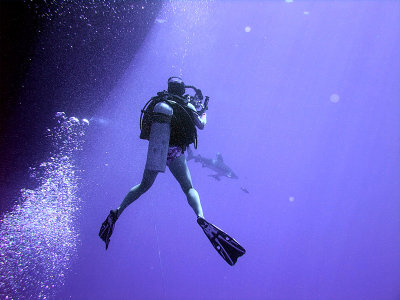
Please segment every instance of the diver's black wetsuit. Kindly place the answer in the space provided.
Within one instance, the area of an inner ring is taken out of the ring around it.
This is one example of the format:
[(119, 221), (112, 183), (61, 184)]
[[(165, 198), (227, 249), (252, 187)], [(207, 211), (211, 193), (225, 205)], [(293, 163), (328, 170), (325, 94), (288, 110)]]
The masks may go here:
[[(196, 128), (203, 129), (206, 123), (206, 117), (205, 110), (207, 109), (208, 97), (206, 97), (204, 107), (201, 102), (202, 96), (201, 91), (191, 86), (185, 86), (181, 78), (172, 76), (168, 81), (168, 90), (160, 93), (146, 104), (141, 116), (141, 138), (149, 140), (149, 147), (146, 166), (141, 183), (133, 187), (116, 210), (112, 210), (102, 225), (99, 234), (100, 238), (106, 243), (107, 250), (115, 223), (127, 206), (137, 199), (151, 187), (155, 180), (158, 172), (164, 172), (166, 164), (179, 183), (197, 217), (197, 222), (214, 247), (227, 263), (232, 266), (236, 263), (237, 259), (246, 252), (244, 248), (230, 236), (214, 225), (205, 220), (198, 193), (193, 187), (184, 152), (189, 145), (193, 143), (197, 146), (197, 132)], [(192, 88), (197, 92), (194, 98), (184, 97), (185, 87)], [(196, 102), (196, 96), (200, 101)], [(200, 108), (197, 112), (196, 108)]]
[[(199, 115), (194, 106), (190, 103), (185, 102), (185, 98), (166, 92), (160, 92), (157, 97), (152, 98), (152, 100), (143, 111), (143, 118), (141, 124), (141, 133), (140, 137), (143, 139), (149, 139), (151, 124), (151, 113), (155, 105), (161, 101), (165, 102), (173, 108), (173, 116), (171, 122), (171, 131), (168, 155), (167, 164), (171, 172), (179, 183), (187, 198), (188, 202), (198, 217), (203, 217), (203, 211), (201, 205), (200, 198), (197, 192), (193, 187), (190, 172), (188, 168), (184, 152), (189, 145), (197, 142), (197, 133), (196, 128), (203, 129), (206, 123), (206, 113)], [(117, 213), (118, 218), (128, 205), (137, 199), (151, 187), (155, 180), (158, 172), (145, 169), (143, 175), (141, 183), (133, 187), (128, 193), (118, 208)]]

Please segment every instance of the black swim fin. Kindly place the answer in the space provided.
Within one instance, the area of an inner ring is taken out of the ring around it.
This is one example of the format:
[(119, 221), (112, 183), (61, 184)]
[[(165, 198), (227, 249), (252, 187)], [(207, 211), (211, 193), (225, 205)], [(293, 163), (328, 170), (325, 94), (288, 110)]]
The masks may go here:
[(108, 249), (109, 241), (110, 243), (110, 238), (112, 234), (114, 229), (115, 223), (118, 218), (117, 210), (111, 210), (105, 221), (102, 224), (101, 228), (99, 232), (99, 236), (106, 244), (106, 250)]
[(204, 218), (198, 217), (197, 222), (201, 227), (208, 238), (214, 247), (222, 257), (228, 264), (232, 266), (236, 263), (238, 258), (246, 253), (246, 251), (238, 242), (223, 231), (214, 225), (206, 221)]

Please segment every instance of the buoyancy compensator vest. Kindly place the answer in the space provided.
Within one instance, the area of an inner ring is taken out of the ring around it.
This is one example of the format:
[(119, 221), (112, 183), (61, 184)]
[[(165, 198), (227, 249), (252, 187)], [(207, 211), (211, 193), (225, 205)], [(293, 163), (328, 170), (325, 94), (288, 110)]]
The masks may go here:
[(180, 146), (184, 152), (190, 144), (194, 143), (195, 150), (197, 147), (197, 130), (194, 121), (193, 110), (187, 105), (188, 101), (183, 97), (168, 93), (167, 91), (157, 93), (157, 96), (151, 98), (145, 105), (141, 111), (140, 122), (140, 138), (142, 139), (149, 140), (152, 120), (157, 117), (153, 112), (155, 105), (160, 102), (164, 102), (171, 106), (173, 110), (173, 115), (171, 121), (171, 129), (169, 146)]

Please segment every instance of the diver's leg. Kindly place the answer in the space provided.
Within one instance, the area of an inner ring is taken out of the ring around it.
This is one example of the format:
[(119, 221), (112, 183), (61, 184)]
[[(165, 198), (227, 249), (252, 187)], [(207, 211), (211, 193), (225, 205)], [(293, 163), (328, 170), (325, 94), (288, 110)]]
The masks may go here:
[(105, 221), (103, 222), (99, 233), (99, 237), (105, 242), (107, 251), (109, 243), (110, 242), (110, 238), (113, 232), (115, 224), (118, 218), (127, 206), (137, 199), (152, 186), (158, 173), (157, 171), (152, 171), (145, 169), (141, 183), (132, 188), (126, 196), (119, 207), (115, 210), (111, 210)]
[(193, 188), (192, 183), (190, 172), (188, 168), (185, 155), (182, 155), (175, 159), (169, 164), (169, 168), (171, 172), (177, 180), (186, 196), (189, 204), (192, 208), (198, 217), (203, 217), (203, 212), (199, 196), (196, 190)]
[(158, 173), (159, 172), (155, 171), (145, 169), (143, 175), (143, 177), (141, 183), (133, 187), (128, 193), (117, 210), (118, 214), (118, 218), (124, 210), (128, 206), (134, 201), (136, 200), (151, 187), (155, 180)]

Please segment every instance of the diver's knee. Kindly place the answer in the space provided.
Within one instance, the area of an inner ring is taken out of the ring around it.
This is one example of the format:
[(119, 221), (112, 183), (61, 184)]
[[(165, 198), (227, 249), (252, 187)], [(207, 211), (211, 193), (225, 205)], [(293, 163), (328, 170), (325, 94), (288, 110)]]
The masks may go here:
[(188, 196), (192, 194), (192, 193), (196, 193), (197, 195), (197, 191), (191, 186), (189, 187), (185, 187), (187, 188), (182, 187), (183, 192)]
[(141, 183), (137, 185), (130, 189), (129, 194), (138, 194), (139, 196), (146, 192), (148, 190), (149, 190), (152, 185), (153, 182), (142, 181)]
[(191, 188), (186, 186), (182, 186), (181, 184), (181, 188), (185, 195), (188, 195)]

